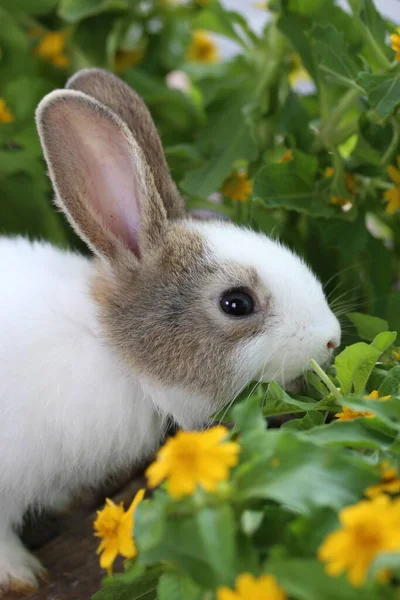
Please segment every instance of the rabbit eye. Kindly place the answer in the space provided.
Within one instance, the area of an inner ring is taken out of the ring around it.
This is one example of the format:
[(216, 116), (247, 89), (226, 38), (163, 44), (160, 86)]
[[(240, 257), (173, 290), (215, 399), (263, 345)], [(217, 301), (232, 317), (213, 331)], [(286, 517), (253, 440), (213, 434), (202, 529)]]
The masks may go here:
[(242, 317), (250, 315), (254, 312), (254, 301), (250, 294), (242, 289), (231, 289), (223, 294), (220, 299), (220, 307), (225, 313), (234, 317)]

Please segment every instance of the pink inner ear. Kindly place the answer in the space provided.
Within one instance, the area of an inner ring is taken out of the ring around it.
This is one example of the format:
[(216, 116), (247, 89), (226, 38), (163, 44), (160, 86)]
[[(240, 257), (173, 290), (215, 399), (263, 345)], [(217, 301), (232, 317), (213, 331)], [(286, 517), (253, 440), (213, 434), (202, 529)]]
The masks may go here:
[(139, 238), (141, 222), (141, 204), (145, 191), (140, 172), (140, 159), (136, 156), (136, 161), (130, 144), (123, 131), (119, 129), (117, 125), (93, 112), (84, 111), (83, 115), (74, 113), (70, 122), (70, 135), (74, 140), (77, 152), (75, 164), (78, 180), (83, 181), (85, 190), (84, 200), (100, 217), (104, 226), (140, 259)]

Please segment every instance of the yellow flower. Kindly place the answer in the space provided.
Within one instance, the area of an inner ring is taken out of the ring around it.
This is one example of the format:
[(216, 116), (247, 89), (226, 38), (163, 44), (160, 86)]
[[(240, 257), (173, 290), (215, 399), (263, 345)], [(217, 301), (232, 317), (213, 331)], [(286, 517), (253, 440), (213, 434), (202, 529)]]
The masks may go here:
[[(375, 413), (371, 411), (360, 411), (354, 410), (348, 407), (344, 406), (343, 408), (343, 412), (337, 413), (334, 415), (340, 420), (351, 420), (358, 417), (367, 417), (371, 418), (375, 416)], [(377, 390), (373, 390), (370, 394), (364, 397), (364, 399), (376, 400), (385, 401), (392, 397), (389, 395), (379, 397), (379, 393)]]
[(252, 191), (252, 182), (248, 179), (246, 171), (233, 171), (225, 181), (222, 186), (221, 190), (223, 195), (230, 198), (234, 200), (245, 202), (248, 198)]
[(177, 499), (194, 493), (198, 484), (208, 491), (214, 491), (219, 482), (228, 480), (230, 468), (237, 464), (240, 447), (236, 442), (222, 442), (229, 430), (222, 426), (216, 426), (202, 432), (179, 432), (175, 437), (168, 440), (158, 453), (155, 461), (146, 471), (149, 487), (157, 487), (163, 480), (167, 479), (167, 490), (170, 496)]
[(375, 413), (368, 411), (361, 411), (353, 410), (349, 407), (343, 406), (343, 411), (335, 414), (334, 416), (340, 421), (352, 420), (359, 417), (366, 417), (371, 418), (375, 416)]
[(217, 600), (286, 600), (287, 596), (284, 590), (280, 588), (274, 576), (270, 575), (261, 575), (258, 579), (248, 573), (242, 573), (236, 580), (236, 589), (234, 591), (226, 587), (219, 588), (217, 592)]
[(137, 550), (133, 538), (134, 512), (137, 506), (142, 500), (144, 496), (145, 490), (141, 489), (137, 493), (126, 513), (122, 503), (117, 505), (111, 500), (107, 498), (105, 507), (101, 511), (97, 511), (97, 517), (94, 522), (95, 536), (103, 539), (102, 540), (96, 553), (101, 554), (100, 561), (100, 566), (111, 574), (112, 566), (117, 556), (121, 555), (126, 558), (134, 558), (137, 554)]
[(69, 63), (69, 59), (65, 52), (66, 40), (68, 35), (68, 31), (56, 31), (50, 32), (44, 34), (37, 47), (35, 53), (40, 57), (47, 60), (55, 66), (61, 68), (65, 68)]
[(293, 154), (291, 149), (289, 149), (285, 151), (285, 152), (282, 156), (278, 161), (279, 162), (290, 162), (293, 158)]
[(396, 467), (391, 466), (388, 461), (383, 461), (380, 466), (381, 472), (381, 482), (377, 484), (373, 485), (369, 487), (365, 490), (365, 495), (371, 498), (382, 493), (390, 493), (395, 494), (400, 492), (400, 480), (398, 476), (398, 471)]
[(136, 66), (141, 63), (145, 55), (144, 48), (138, 48), (133, 50), (118, 50), (115, 56), (114, 63), (114, 67), (116, 72), (120, 73), (125, 71)]
[(309, 74), (304, 67), (299, 54), (295, 53), (291, 56), (292, 62), (292, 66), (288, 76), (288, 81), (293, 88), (297, 83), (312, 80)]
[(390, 35), (391, 43), (391, 47), (396, 53), (395, 59), (400, 60), (400, 28), (397, 28), (397, 33), (395, 34)]
[(205, 30), (197, 30), (192, 33), (192, 38), (191, 43), (187, 50), (186, 55), (188, 60), (201, 63), (216, 63), (219, 59), (219, 52), (215, 43)]
[(375, 400), (385, 401), (391, 398), (391, 395), (379, 396), (379, 394), (378, 390), (373, 390), (369, 395), (365, 396), (364, 395), (364, 399), (368, 399)]
[(7, 107), (5, 100), (2, 98), (0, 98), (0, 124), (7, 124), (13, 122), (15, 119), (14, 115), (11, 110)]
[(400, 207), (400, 154), (397, 158), (398, 168), (390, 164), (387, 168), (387, 173), (390, 178), (396, 185), (384, 193), (384, 198), (387, 203), (386, 209), (385, 209), (388, 214), (394, 214)]
[[(337, 576), (347, 570), (350, 584), (356, 587), (361, 586), (365, 581), (370, 566), (380, 552), (395, 552), (400, 551), (400, 500), (382, 494), (370, 500), (365, 500), (341, 510), (339, 516), (342, 527), (327, 536), (318, 551), (318, 558), (326, 563), (325, 570), (331, 576)], [(379, 573), (381, 577), (387, 573)]]

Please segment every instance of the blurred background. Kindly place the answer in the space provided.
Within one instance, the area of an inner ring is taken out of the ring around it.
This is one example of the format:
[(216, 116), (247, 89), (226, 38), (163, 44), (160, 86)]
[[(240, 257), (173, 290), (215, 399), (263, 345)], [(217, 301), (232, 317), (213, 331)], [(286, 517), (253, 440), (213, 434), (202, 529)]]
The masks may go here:
[[(398, 102), (394, 97), (383, 112), (374, 103), (372, 84), (370, 97), (355, 81), (364, 74), (383, 77), (382, 85), (389, 85), (392, 76), (400, 91), (399, 65), (389, 41), (400, 21), (400, 3), (394, 0), (357, 0), (273, 0), (269, 2), (245, 0), (0, 0), (0, 234), (22, 234), (87, 251), (51, 203), (51, 191), (34, 122), (34, 110), (45, 93), (64, 86), (69, 76), (83, 67), (98, 66), (114, 71), (142, 95), (156, 123), (173, 176), (185, 198), (188, 210), (203, 214), (214, 213), (281, 238), (303, 256), (322, 279), (340, 314), (356, 308), (389, 320), (391, 327), (400, 330), (399, 258), (400, 254), (400, 191), (387, 169), (397, 169), (396, 157), (400, 156)], [(329, 53), (334, 46), (341, 54), (338, 64)], [(339, 61), (353, 74), (344, 78)]]

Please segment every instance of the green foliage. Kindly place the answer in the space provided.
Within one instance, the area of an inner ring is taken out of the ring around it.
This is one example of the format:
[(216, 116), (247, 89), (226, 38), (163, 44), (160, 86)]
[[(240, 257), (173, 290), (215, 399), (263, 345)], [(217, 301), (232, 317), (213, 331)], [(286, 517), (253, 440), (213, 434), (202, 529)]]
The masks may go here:
[[(397, 597), (396, 579), (381, 585), (373, 577), (383, 567), (399, 574), (399, 554), (381, 554), (371, 566), (370, 577), (361, 589), (352, 588), (345, 576), (332, 580), (316, 557), (323, 538), (337, 527), (340, 509), (361, 500), (366, 488), (379, 480), (377, 465), (385, 459), (400, 465), (400, 368), (393, 330), (400, 330), (400, 294), (398, 287), (400, 248), (400, 206), (387, 212), (385, 194), (394, 184), (386, 172), (400, 154), (400, 66), (387, 40), (395, 25), (382, 18), (371, 0), (350, 0), (351, 14), (346, 13), (335, 0), (270, 0), (270, 18), (262, 35), (255, 35), (241, 15), (225, 9), (218, 0), (178, 2), (167, 0), (0, 0), (0, 95), (9, 114), (0, 106), (0, 233), (46, 238), (57, 244), (81, 246), (79, 241), (51, 205), (51, 192), (34, 123), (34, 109), (45, 93), (65, 85), (67, 77), (82, 67), (99, 66), (115, 71), (142, 95), (156, 123), (173, 176), (185, 198), (188, 209), (211, 209), (262, 232), (277, 235), (308, 261), (323, 283), (335, 311), (342, 317), (347, 314), (343, 347), (327, 374), (317, 367), (306, 374), (307, 386), (300, 395), (286, 393), (276, 382), (253, 389), (230, 412), (241, 447), (240, 462), (213, 496), (198, 489), (194, 496), (178, 502), (169, 498), (163, 489), (138, 507), (134, 532), (139, 552), (138, 560), (128, 562), (124, 573), (106, 579), (95, 600), (215, 600), (218, 586), (233, 586), (238, 573), (273, 574), (292, 600), (387, 600)], [(211, 64), (188, 60), (187, 52), (196, 29), (217, 33), (236, 43), (240, 53), (231, 59)], [(233, 171), (244, 169), (254, 188), (246, 202), (235, 201), (223, 191), (225, 181)], [(301, 61), (313, 84), (305, 95), (292, 80)], [(63, 32), (58, 52), (43, 51), (42, 43), (50, 32)], [(187, 78), (186, 89), (171, 88), (169, 74), (177, 70)], [(371, 414), (348, 421), (333, 418), (345, 408)], [(266, 427), (266, 418), (295, 415), (278, 430)], [(384, 402), (363, 397), (373, 390), (392, 397)], [(220, 203), (211, 202), (209, 195), (220, 193)]]
[[(241, 446), (239, 465), (234, 468), (228, 481), (222, 483), (214, 494), (198, 489), (193, 495), (180, 500), (170, 498), (163, 486), (150, 500), (140, 504), (135, 514), (134, 536), (138, 549), (137, 561), (127, 564), (125, 573), (105, 581), (103, 590), (95, 596), (96, 600), (107, 600), (144, 597), (164, 599), (215, 600), (222, 586), (233, 587), (238, 574), (249, 572), (256, 576), (265, 573), (273, 575), (292, 600), (395, 599), (398, 593), (397, 579), (389, 579), (385, 584), (374, 581), (380, 568), (387, 568), (395, 576), (399, 571), (400, 552), (378, 553), (370, 562), (369, 574), (361, 588), (352, 587), (345, 575), (332, 580), (318, 557), (318, 551), (326, 536), (339, 527), (340, 510), (348, 506), (357, 504), (365, 498), (365, 490), (380, 481), (378, 464), (385, 459), (394, 465), (399, 465), (400, 401), (400, 369), (392, 355), (395, 334), (380, 332), (370, 345), (360, 342), (348, 347), (338, 355), (329, 375), (317, 367), (317, 372), (324, 383), (325, 392), (320, 401), (288, 395), (274, 382), (269, 384), (261, 402), (259, 389), (237, 403), (232, 412), (235, 428), (231, 435)], [(302, 414), (281, 429), (269, 429), (263, 415), (286, 413), (288, 407)], [(385, 373), (378, 400), (364, 397), (373, 390), (369, 381), (379, 370)], [(342, 411), (343, 407), (369, 414), (348, 420), (332, 420), (331, 416)], [(350, 382), (365, 382), (352, 393)], [(335, 387), (340, 375), (347, 388)], [(382, 400), (383, 391), (391, 394), (391, 398)], [(160, 574), (156, 597), (154, 581)], [(347, 372), (341, 372), (347, 361)], [(368, 318), (363, 325), (372, 325)], [(366, 350), (374, 351), (373, 358)], [(367, 355), (368, 370), (364, 367)]]

